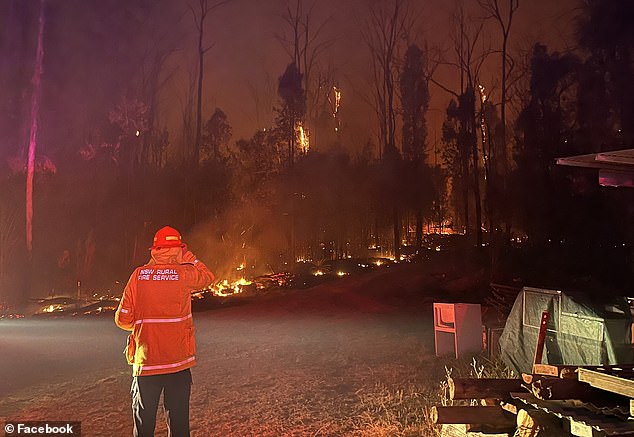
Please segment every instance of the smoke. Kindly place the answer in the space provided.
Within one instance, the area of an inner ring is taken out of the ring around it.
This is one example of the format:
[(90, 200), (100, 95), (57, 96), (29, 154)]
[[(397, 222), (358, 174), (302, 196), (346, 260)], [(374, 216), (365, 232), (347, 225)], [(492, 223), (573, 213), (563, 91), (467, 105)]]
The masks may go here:
[(217, 278), (230, 280), (272, 273), (283, 267), (289, 244), (289, 237), (284, 230), (288, 218), (274, 209), (255, 200), (251, 200), (239, 205), (233, 205), (221, 212), (219, 216), (211, 218), (196, 226), (184, 236), (184, 240), (195, 254), (213, 271)]

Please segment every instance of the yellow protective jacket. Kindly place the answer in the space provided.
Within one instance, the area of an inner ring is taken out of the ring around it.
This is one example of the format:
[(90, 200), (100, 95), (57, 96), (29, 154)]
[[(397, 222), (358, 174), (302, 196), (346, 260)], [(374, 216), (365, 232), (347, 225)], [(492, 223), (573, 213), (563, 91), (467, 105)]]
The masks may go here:
[(191, 309), (191, 291), (207, 287), (213, 282), (214, 276), (203, 263), (198, 261), (193, 264), (182, 263), (182, 249), (178, 247), (152, 250), (152, 260), (144, 266), (136, 268), (125, 287), (121, 301), (115, 315), (115, 323), (124, 330), (131, 331), (125, 351), (127, 362), (133, 366), (133, 376), (140, 376), (173, 373), (194, 367), (196, 350)]

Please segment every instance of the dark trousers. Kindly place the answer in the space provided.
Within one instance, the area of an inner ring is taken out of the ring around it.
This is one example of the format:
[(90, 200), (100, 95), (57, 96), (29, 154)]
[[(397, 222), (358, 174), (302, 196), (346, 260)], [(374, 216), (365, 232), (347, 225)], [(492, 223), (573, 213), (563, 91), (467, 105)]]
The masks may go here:
[(163, 401), (170, 437), (189, 437), (189, 402), (192, 380), (190, 368), (176, 373), (134, 377), (131, 388), (134, 425), (134, 437), (154, 437), (157, 410), (161, 392), (163, 392)]

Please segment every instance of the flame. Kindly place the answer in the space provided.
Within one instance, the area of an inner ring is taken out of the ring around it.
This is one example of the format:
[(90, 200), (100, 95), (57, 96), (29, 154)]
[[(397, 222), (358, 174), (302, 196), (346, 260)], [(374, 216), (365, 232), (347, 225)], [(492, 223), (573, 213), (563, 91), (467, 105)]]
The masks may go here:
[(50, 313), (63, 310), (63, 306), (61, 305), (54, 305), (52, 304), (48, 306), (41, 309), (42, 312)]
[(334, 100), (333, 107), (334, 105), (333, 112), (333, 118), (337, 118), (341, 100), (341, 89), (334, 85), (333, 88)]
[[(489, 157), (487, 155), (487, 150), (484, 146), (487, 142), (487, 130), (484, 109), (482, 109), (480, 115), (480, 128), (482, 137), (483, 151), (483, 159), (486, 166)], [(486, 103), (487, 99), (486, 91), (484, 86), (480, 84), (478, 87), (482, 106)], [(486, 171), (485, 173), (485, 180), (486, 178)]]
[(235, 281), (231, 282), (229, 280), (225, 279), (210, 288), (199, 293), (194, 294), (194, 297), (200, 298), (204, 298), (205, 292), (210, 291), (213, 295), (223, 297), (241, 293), (244, 291), (243, 288), (245, 286), (251, 285), (253, 281), (250, 281), (243, 277)]
[(484, 103), (487, 101), (488, 97), (486, 94), (486, 90), (484, 86), (480, 84), (478, 87), (481, 100), (482, 103)]
[(334, 130), (335, 132), (339, 132), (340, 124), (339, 118), (338, 116), (339, 110), (341, 103), (341, 98), (342, 94), (341, 89), (337, 86), (333, 84), (332, 91), (332, 98), (329, 92), (328, 99), (332, 107), (332, 115), (335, 120), (336, 124)]
[(251, 285), (252, 283), (252, 282), (247, 280), (243, 277), (234, 283), (238, 285)]
[(296, 138), (297, 136), (299, 146), (302, 153), (307, 153), (310, 148), (309, 130), (302, 125), (304, 124), (300, 121), (297, 121), (295, 128)]

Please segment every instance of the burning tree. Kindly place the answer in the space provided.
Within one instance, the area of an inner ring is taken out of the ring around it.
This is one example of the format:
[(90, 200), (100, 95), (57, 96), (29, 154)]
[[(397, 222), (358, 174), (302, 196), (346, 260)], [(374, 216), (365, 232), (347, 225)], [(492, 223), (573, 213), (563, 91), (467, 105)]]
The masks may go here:
[[(514, 63), (509, 53), (510, 34), (514, 18), (520, 4), (520, 0), (478, 0), (479, 5), (486, 15), (486, 19), (492, 19), (499, 27), (501, 38), (500, 56), (501, 74), (500, 119), (497, 149), (495, 154), (489, 154), (492, 164), (488, 176), (487, 182), (489, 186), (497, 185), (494, 191), (501, 194), (493, 197), (494, 190), (488, 188), (487, 203), (495, 202), (501, 204), (496, 206), (499, 218), (505, 221), (507, 241), (510, 236), (511, 222), (507, 212), (510, 208), (505, 207), (502, 204), (507, 186), (508, 151), (506, 134), (508, 94)], [(495, 232), (497, 226), (493, 224), (489, 227)], [(490, 223), (493, 218), (489, 215), (488, 219)]]
[(278, 91), (281, 101), (281, 106), (277, 110), (278, 115), (276, 121), (277, 127), (288, 142), (288, 165), (290, 169), (293, 165), (297, 149), (304, 152), (308, 150), (302, 150), (303, 144), (298, 141), (298, 136), (301, 141), (301, 133), (303, 133), (303, 121), (306, 110), (306, 100), (305, 91), (302, 85), (302, 76), (295, 63), (291, 63), (287, 67), (284, 73), (279, 79)]
[(319, 62), (320, 55), (332, 45), (332, 40), (323, 37), (324, 31), (330, 20), (316, 21), (315, 7), (319, 3), (314, 0), (308, 9), (304, 9), (305, 0), (296, 0), (293, 8), (290, 1), (282, 18), (286, 25), (286, 29), (278, 38), (301, 77), (301, 86), (304, 92), (304, 113), (295, 126), (296, 135), (300, 150), (306, 152), (310, 146), (310, 137), (316, 126), (316, 122), (327, 102), (330, 90), (335, 85), (333, 68), (323, 69)]

